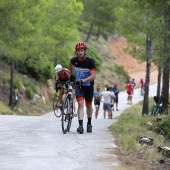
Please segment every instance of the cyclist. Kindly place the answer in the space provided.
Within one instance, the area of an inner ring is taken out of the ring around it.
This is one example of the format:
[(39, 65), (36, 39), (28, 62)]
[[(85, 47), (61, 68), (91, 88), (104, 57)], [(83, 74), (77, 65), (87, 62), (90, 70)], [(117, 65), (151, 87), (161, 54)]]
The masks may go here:
[(78, 116), (79, 127), (77, 128), (77, 132), (81, 134), (85, 133), (84, 132), (83, 124), (84, 110), (84, 101), (85, 99), (87, 118), (88, 118), (87, 127), (87, 132), (92, 132), (92, 127), (91, 123), (93, 108), (92, 109), (93, 90), (94, 92), (93, 86), (93, 82), (95, 78), (96, 70), (95, 65), (95, 61), (91, 58), (86, 56), (86, 51), (87, 47), (85, 43), (81, 42), (78, 42), (75, 47), (76, 53), (77, 56), (70, 59), (70, 71), (72, 76), (74, 70), (75, 72), (76, 78), (76, 82), (80, 82), (79, 83), (79, 85), (77, 84), (75, 87), (76, 98), (78, 103), (78, 108), (77, 112)]
[[(64, 83), (68, 81), (70, 77), (70, 72), (67, 68), (63, 68), (62, 65), (58, 64), (57, 64), (55, 68), (55, 73), (56, 81), (55, 85), (56, 87), (56, 91), (57, 93), (59, 89), (59, 101), (60, 105), (58, 107), (58, 101), (56, 101), (56, 108), (62, 108), (62, 99), (63, 91), (62, 86), (63, 88)], [(66, 83), (65, 86), (67, 87)]]

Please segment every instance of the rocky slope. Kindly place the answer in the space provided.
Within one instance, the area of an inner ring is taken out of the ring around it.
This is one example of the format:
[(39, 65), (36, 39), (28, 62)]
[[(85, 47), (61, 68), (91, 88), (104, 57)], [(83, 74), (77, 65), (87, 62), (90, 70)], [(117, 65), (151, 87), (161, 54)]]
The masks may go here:
[[(124, 51), (124, 47), (125, 49), (127, 46), (127, 40), (123, 37), (118, 37), (120, 38), (113, 39), (109, 44), (110, 49), (111, 49), (114, 54), (114, 56), (118, 64), (123, 66), (130, 76), (130, 77), (135, 79), (136, 83), (138, 84), (138, 83), (141, 78), (145, 79), (146, 71), (146, 62), (142, 62), (142, 63), (138, 61), (138, 60), (134, 58), (129, 54)], [(155, 84), (157, 81), (157, 76), (158, 72), (156, 67), (153, 63), (151, 66), (150, 83), (151, 84)]]

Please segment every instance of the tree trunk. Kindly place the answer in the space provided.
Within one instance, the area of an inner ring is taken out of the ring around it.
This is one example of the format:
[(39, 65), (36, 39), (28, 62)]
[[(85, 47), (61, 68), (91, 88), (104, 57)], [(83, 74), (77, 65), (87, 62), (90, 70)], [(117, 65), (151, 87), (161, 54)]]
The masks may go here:
[(93, 26), (95, 24), (92, 23), (89, 30), (87, 37), (85, 41), (86, 42), (88, 42), (90, 38), (92, 32)]
[(11, 59), (11, 76), (10, 87), (10, 91), (9, 102), (9, 106), (12, 106), (13, 104), (13, 97), (14, 85), (13, 81), (14, 77), (14, 61), (15, 60)]
[(150, 62), (151, 55), (151, 51), (152, 43), (149, 37), (148, 36), (147, 34), (146, 41), (146, 62), (147, 60), (146, 65), (146, 70), (145, 85), (145, 90), (144, 99), (143, 103), (142, 116), (147, 115), (149, 112), (148, 108), (149, 102), (148, 98), (149, 94), (149, 88), (150, 78), (150, 74), (151, 60)]
[(157, 91), (157, 96), (160, 97), (161, 91), (161, 82), (162, 72), (162, 68), (159, 64), (158, 69), (158, 78)]
[(164, 47), (164, 57), (163, 74), (163, 87), (162, 91), (163, 101), (163, 113), (164, 111), (167, 115), (168, 113), (168, 107), (169, 91), (169, 51), (170, 39), (169, 35), (170, 27), (170, 6), (166, 6), (168, 7), (166, 8), (164, 17), (165, 21), (165, 30)]
[(98, 25), (98, 30), (96, 38), (96, 40), (97, 42), (100, 35), (100, 27)]

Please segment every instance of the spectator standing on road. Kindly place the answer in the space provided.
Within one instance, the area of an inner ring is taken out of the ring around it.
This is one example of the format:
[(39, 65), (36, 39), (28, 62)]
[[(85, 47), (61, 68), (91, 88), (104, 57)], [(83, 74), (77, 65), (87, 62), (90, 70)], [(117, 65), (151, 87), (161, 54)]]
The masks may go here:
[(130, 104), (131, 106), (132, 102), (133, 90), (132, 85), (130, 80), (128, 80), (125, 88), (126, 88), (126, 90), (128, 95), (127, 100), (127, 104)]
[(100, 86), (98, 85), (97, 84), (96, 90), (94, 92), (94, 98), (95, 112), (95, 119), (97, 119), (100, 106), (100, 101), (101, 99), (100, 94), (101, 94), (100, 90)]
[(103, 105), (104, 115), (104, 119), (106, 119), (106, 110), (108, 113), (108, 117), (110, 120), (111, 116), (111, 106), (110, 101), (111, 95), (113, 98), (113, 94), (110, 92), (110, 88), (107, 88), (107, 91), (103, 91), (100, 95), (101, 98), (103, 95)]
[(141, 95), (144, 95), (144, 89), (145, 83), (143, 79), (140, 79), (139, 86), (138, 86), (141, 90)]
[(81, 42), (78, 42), (75, 47), (76, 53), (77, 56), (70, 59), (70, 71), (72, 76), (74, 70), (75, 72), (76, 78), (76, 82), (79, 82), (79, 86), (78, 83), (75, 87), (76, 98), (78, 103), (78, 110), (77, 110), (79, 126), (77, 129), (77, 132), (81, 134), (85, 133), (84, 132), (83, 124), (84, 112), (84, 101), (85, 99), (87, 118), (88, 118), (87, 127), (87, 132), (92, 132), (92, 127), (91, 122), (93, 109), (92, 106), (93, 94), (94, 90), (92, 82), (94, 82), (96, 71), (95, 65), (95, 61), (91, 58), (86, 56), (86, 51), (87, 47), (85, 43)]
[(118, 111), (118, 98), (119, 90), (118, 85), (119, 84), (115, 83), (113, 88), (112, 89), (112, 90), (115, 95), (115, 101), (113, 107), (113, 112), (114, 110), (114, 106), (116, 103), (116, 111)]
[(136, 79), (132, 79), (131, 84), (132, 84), (133, 92), (134, 94), (134, 89), (136, 85), (135, 80)]

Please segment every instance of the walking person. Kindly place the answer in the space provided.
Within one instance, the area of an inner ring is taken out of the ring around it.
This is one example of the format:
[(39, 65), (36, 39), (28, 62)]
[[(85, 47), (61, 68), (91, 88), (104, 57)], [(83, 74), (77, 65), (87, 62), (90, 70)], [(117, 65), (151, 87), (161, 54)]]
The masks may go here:
[(136, 85), (134, 77), (131, 82), (133, 91), (134, 94), (134, 89)]
[(94, 91), (94, 98), (95, 112), (95, 119), (97, 119), (100, 106), (100, 101), (101, 99), (100, 94), (101, 94), (100, 90), (100, 86), (98, 85), (97, 84), (96, 91)]
[(128, 80), (125, 87), (128, 95), (127, 100), (127, 104), (130, 104), (131, 106), (132, 102), (133, 90), (132, 85), (130, 80)]
[(108, 112), (108, 117), (110, 120), (111, 116), (111, 102), (110, 104), (111, 95), (113, 97), (114, 96), (113, 93), (110, 92), (110, 88), (107, 88), (107, 91), (103, 91), (100, 95), (100, 97), (103, 97), (103, 106), (104, 114), (103, 112), (104, 118), (105, 120), (106, 118), (106, 112)]
[(144, 91), (145, 83), (143, 79), (140, 79), (139, 85), (138, 86), (141, 90), (141, 95), (144, 95)]
[(92, 132), (92, 127), (91, 122), (93, 109), (92, 107), (93, 93), (94, 91), (93, 86), (96, 73), (95, 62), (92, 58), (86, 56), (86, 51), (87, 47), (85, 43), (81, 42), (78, 42), (75, 47), (76, 53), (77, 56), (70, 59), (70, 71), (72, 76), (74, 70), (76, 77), (76, 82), (80, 82), (75, 87), (76, 98), (78, 103), (78, 110), (77, 110), (79, 126), (77, 129), (77, 132), (81, 134), (85, 133), (84, 132), (83, 124), (84, 112), (84, 101), (85, 99), (86, 111), (88, 120), (87, 123), (87, 132)]
[(113, 92), (115, 96), (115, 101), (113, 106), (113, 110), (114, 112), (114, 107), (116, 104), (116, 111), (120, 111), (118, 109), (118, 98), (119, 90), (118, 85), (119, 84), (115, 83), (113, 88), (112, 89)]

